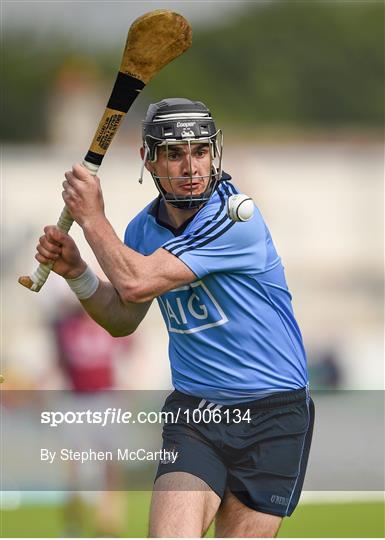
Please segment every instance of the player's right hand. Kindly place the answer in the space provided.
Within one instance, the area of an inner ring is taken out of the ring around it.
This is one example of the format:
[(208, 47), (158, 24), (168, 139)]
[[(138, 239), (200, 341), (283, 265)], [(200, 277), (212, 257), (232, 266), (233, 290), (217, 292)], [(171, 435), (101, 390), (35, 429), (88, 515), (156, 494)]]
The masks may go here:
[(53, 271), (67, 279), (72, 279), (77, 277), (83, 273), (86, 269), (87, 265), (80, 256), (80, 253), (73, 239), (67, 234), (62, 231), (56, 226), (51, 225), (44, 228), (44, 235), (39, 238), (39, 242), (37, 246), (37, 253), (35, 257), (39, 263), (47, 264), (53, 262)]

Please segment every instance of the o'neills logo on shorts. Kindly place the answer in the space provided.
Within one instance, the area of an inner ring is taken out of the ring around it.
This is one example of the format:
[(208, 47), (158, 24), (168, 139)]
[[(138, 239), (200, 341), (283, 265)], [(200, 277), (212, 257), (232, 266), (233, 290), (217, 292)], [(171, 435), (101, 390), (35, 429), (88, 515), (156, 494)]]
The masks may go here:
[(177, 122), (177, 126), (178, 128), (183, 127), (183, 128), (192, 127), (196, 125), (196, 124), (195, 120), (194, 122)]
[(270, 500), (273, 503), (281, 505), (287, 505), (289, 501), (289, 499), (285, 497), (276, 495), (272, 495)]

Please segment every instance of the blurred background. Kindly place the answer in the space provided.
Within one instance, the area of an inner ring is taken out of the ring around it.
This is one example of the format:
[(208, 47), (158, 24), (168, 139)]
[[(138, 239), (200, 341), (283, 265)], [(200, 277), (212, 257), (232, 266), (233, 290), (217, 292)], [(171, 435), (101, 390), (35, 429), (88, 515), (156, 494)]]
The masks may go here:
[[(61, 187), (64, 172), (84, 157), (108, 98), (119, 65), (128, 28), (135, 18), (152, 9), (169, 8), (186, 16), (193, 25), (193, 48), (160, 72), (135, 102), (104, 160), (100, 173), (108, 217), (121, 238), (126, 225), (157, 193), (149, 176), (139, 185), (140, 122), (149, 104), (165, 97), (182, 96), (206, 102), (224, 133), (224, 168), (242, 191), (253, 197), (265, 218), (284, 263), (295, 311), (307, 349), (312, 389), (372, 391), (384, 389), (383, 307), (384, 51), (384, 4), (380, 2), (334, 1), (236, 1), (206, 2), (194, 1), (152, 2), (3, 2), (2, 9), (2, 114), (1, 205), (2, 334), (1, 371), (6, 377), (5, 389), (77, 390), (62, 361), (64, 345), (58, 338), (58, 325), (65, 325), (73, 315), (73, 299), (62, 280), (53, 274), (38, 296), (17, 285), (17, 277), (34, 270), (35, 245), (45, 225), (56, 222), (62, 208)], [(377, 492), (336, 494), (306, 493), (301, 507), (282, 529), (281, 536), (383, 536), (384, 507)], [(155, 302), (144, 322), (125, 346), (102, 345), (109, 352), (104, 360), (108, 380), (93, 389), (169, 389), (171, 385), (167, 354), (167, 333)], [(59, 511), (63, 502), (58, 493), (15, 493), (2, 496), (1, 536), (60, 536), (63, 530)], [(127, 536), (145, 536), (149, 494), (142, 493), (128, 502), (135, 520), (125, 524)], [(71, 231), (89, 265), (102, 274), (77, 225)]]

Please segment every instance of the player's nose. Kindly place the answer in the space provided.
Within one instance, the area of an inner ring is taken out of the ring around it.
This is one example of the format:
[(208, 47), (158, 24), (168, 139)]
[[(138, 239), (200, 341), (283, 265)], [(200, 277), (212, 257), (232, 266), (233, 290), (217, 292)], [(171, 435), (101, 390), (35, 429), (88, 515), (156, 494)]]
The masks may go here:
[(195, 157), (188, 154), (184, 154), (182, 162), (182, 176), (190, 176), (190, 173), (192, 176), (196, 176), (198, 171), (197, 166), (197, 160), (193, 158)]

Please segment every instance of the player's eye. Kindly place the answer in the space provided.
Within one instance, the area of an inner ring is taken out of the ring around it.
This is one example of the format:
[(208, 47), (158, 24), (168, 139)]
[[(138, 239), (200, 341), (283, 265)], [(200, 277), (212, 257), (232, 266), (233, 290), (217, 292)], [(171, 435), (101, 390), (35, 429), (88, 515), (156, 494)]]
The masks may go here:
[(179, 155), (179, 153), (177, 152), (172, 151), (168, 153), (168, 158), (169, 160), (174, 161), (178, 159)]
[(203, 157), (207, 155), (208, 151), (208, 149), (204, 147), (203, 148), (199, 148), (195, 151), (195, 155), (198, 157)]

